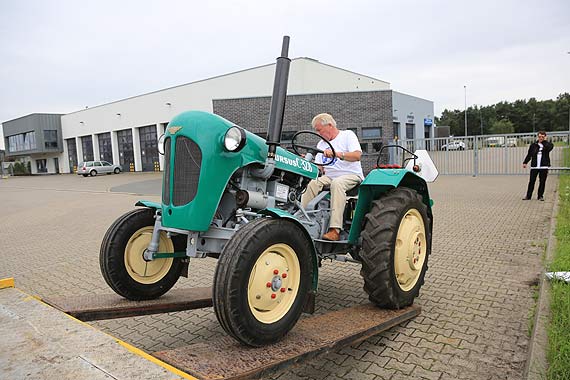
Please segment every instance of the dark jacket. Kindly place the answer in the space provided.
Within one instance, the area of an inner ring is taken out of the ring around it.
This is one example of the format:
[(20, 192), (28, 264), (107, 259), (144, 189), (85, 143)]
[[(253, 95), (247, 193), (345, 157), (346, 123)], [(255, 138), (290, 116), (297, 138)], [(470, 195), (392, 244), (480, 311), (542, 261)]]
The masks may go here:
[(551, 165), (550, 160), (549, 154), (552, 150), (554, 146), (551, 142), (545, 140), (541, 143), (543, 144), (542, 156), (540, 165), (537, 165), (537, 157), (539, 150), (538, 140), (530, 145), (527, 155), (522, 163), (526, 164), (531, 160), (531, 167), (535, 167), (539, 166), (542, 167)]

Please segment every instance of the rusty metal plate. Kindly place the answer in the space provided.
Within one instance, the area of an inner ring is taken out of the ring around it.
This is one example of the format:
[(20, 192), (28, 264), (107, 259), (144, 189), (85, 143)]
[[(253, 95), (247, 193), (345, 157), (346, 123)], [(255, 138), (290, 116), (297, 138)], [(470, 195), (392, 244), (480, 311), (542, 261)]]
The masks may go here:
[(359, 342), (419, 315), (421, 307), (413, 306), (399, 310), (391, 310), (379, 309), (370, 303), (300, 320), (284, 340), (273, 345), (257, 348), (242, 346), (230, 337), (225, 337), (205, 343), (198, 343), (172, 350), (158, 352), (153, 355), (175, 367), (200, 379), (243, 379), (262, 376), (268, 372), (339, 348)]
[(44, 302), (57, 309), (84, 321), (119, 318), (187, 310), (208, 307), (212, 306), (211, 287), (204, 287), (202, 288), (178, 289), (172, 290), (159, 298), (154, 300), (140, 301), (131, 301), (123, 298), (115, 294), (95, 295), (86, 295), (74, 297), (63, 297), (42, 299)]

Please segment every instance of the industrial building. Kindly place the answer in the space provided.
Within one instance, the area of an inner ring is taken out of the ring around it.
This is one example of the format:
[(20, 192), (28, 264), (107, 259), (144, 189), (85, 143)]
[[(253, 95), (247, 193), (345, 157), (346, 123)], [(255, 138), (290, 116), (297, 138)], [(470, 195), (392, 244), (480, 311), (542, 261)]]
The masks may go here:
[[(80, 161), (103, 160), (120, 165), (124, 171), (154, 171), (163, 169), (162, 156), (158, 155), (157, 143), (167, 124), (175, 115), (188, 110), (201, 110), (215, 113), (252, 132), (263, 136), (266, 131), (275, 67), (273, 63), (153, 92), (66, 114), (34, 114), (3, 122), (7, 160), (31, 162), (31, 173), (72, 173)], [(357, 133), (366, 157), (379, 150), (381, 146), (397, 139), (421, 139), (434, 137), (433, 119), (435, 107), (431, 101), (393, 91), (387, 82), (303, 57), (292, 59), (289, 77), (287, 102), (282, 137), (284, 141), (289, 140), (295, 131), (311, 128), (310, 122), (316, 113), (327, 112), (334, 116), (340, 129), (351, 129)], [(365, 170), (372, 165), (372, 159), (364, 161)]]

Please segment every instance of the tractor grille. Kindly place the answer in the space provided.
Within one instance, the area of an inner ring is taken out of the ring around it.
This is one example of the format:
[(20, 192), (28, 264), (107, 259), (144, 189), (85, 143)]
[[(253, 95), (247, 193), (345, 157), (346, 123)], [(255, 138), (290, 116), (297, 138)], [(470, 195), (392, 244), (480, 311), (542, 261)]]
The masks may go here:
[(170, 146), (171, 142), (170, 136), (164, 140), (164, 172), (162, 194), (162, 202), (167, 205), (170, 204), (170, 158), (171, 150)]
[(189, 138), (181, 136), (176, 139), (174, 169), (172, 200), (173, 205), (178, 206), (184, 205), (192, 201), (196, 195), (199, 181), (202, 157), (201, 151), (198, 145)]

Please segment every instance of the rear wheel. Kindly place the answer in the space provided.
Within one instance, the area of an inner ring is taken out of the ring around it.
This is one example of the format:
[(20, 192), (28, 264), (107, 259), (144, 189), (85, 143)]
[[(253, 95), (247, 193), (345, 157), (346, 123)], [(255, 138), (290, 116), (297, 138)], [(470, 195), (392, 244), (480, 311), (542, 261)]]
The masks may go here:
[(414, 190), (407, 188), (398, 188), (388, 192), (378, 200), (374, 201), (370, 211), (365, 217), (365, 226), (362, 234), (363, 246), (360, 255), (363, 263), (361, 273), (364, 280), (364, 289), (368, 294), (371, 301), (381, 307), (396, 309), (410, 305), (419, 294), (428, 266), (428, 258), (431, 251), (431, 222), (427, 213), (427, 206), (423, 203), (420, 195)]
[[(125, 214), (115, 221), (108, 230), (102, 242), (100, 253), (100, 265), (103, 276), (108, 284), (117, 294), (132, 300), (144, 300), (157, 298), (171, 289), (179, 278), (183, 266), (180, 258), (169, 258), (146, 261), (143, 256), (144, 251), (150, 243), (153, 231), (154, 221), (154, 209), (138, 209)], [(163, 230), (160, 235), (159, 252), (175, 252), (175, 246), (177, 250), (184, 250), (184, 239), (171, 241)]]
[(97, 171), (95, 170), (91, 170), (89, 174), (91, 175), (89, 176), (95, 176), (97, 175)]
[(292, 222), (283, 219), (263, 218), (250, 222), (236, 233), (223, 249), (218, 262), (214, 278), (213, 303), (217, 318), (226, 332), (240, 342), (252, 346), (261, 346), (278, 341), (290, 331), (299, 319), (311, 285), (313, 267), (311, 253), (311, 243), (300, 228)]

